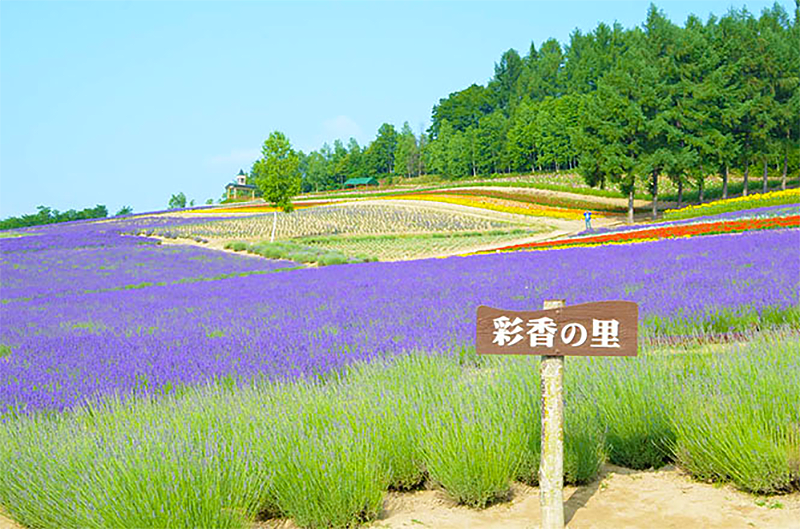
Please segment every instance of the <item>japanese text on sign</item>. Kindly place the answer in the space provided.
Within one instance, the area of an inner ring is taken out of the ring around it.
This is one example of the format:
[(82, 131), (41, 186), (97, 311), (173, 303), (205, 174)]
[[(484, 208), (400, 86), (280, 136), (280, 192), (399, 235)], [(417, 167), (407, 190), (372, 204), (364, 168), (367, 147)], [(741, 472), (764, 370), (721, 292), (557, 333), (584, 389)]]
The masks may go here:
[[(494, 338), (493, 342), (499, 346), (513, 345), (524, 339), (523, 333), (528, 335), (531, 347), (543, 346), (548, 347), (553, 347), (557, 332), (563, 344), (575, 347), (581, 346), (586, 342), (588, 335), (586, 327), (580, 323), (568, 323), (562, 327), (559, 334), (557, 324), (553, 319), (546, 317), (528, 320), (525, 324), (529, 329), (525, 332), (522, 326), (523, 320), (517, 316), (513, 321), (507, 316), (501, 316), (493, 319), (494, 327)], [(603, 320), (593, 318), (590, 347), (615, 348), (620, 348), (618, 333), (619, 329), (619, 321), (615, 319)]]
[(476, 346), (478, 354), (504, 354), (611, 355), (628, 356), (636, 354), (638, 317), (638, 308), (635, 303), (620, 301), (604, 301), (571, 306), (557, 309), (524, 312), (499, 310), (483, 306), (478, 308), (478, 320)]

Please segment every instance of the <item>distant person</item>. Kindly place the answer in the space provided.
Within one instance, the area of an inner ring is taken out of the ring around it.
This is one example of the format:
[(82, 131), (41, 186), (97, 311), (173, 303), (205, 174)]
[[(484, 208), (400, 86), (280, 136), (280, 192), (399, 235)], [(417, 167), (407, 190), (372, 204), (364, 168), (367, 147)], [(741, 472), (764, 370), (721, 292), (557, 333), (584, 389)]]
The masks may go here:
[(586, 211), (584, 212), (585, 226), (586, 231), (591, 231), (591, 211)]

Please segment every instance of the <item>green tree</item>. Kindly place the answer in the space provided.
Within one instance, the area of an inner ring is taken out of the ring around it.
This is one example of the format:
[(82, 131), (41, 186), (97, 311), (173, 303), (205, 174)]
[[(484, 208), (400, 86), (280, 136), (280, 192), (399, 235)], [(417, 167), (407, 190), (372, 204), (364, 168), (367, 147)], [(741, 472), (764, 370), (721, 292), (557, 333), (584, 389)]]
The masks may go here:
[(485, 116), (480, 120), (479, 125), (474, 131), (475, 150), (474, 161), (476, 168), (474, 172), (486, 175), (500, 172), (507, 168), (506, 141), (508, 130), (508, 120), (500, 109)]
[(179, 192), (178, 194), (171, 195), (168, 205), (169, 209), (182, 209), (186, 207), (187, 203), (187, 198), (183, 192)]
[(368, 168), (374, 175), (385, 174), (390, 174), (394, 172), (395, 153), (397, 145), (397, 133), (393, 125), (385, 123), (379, 128), (375, 139), (368, 148)]
[(420, 126), (420, 130), (418, 138), (417, 159), (416, 175), (420, 177), (427, 168), (425, 162), (427, 158), (426, 153), (429, 147), (430, 143), (429, 137)]
[(287, 212), (292, 211), (293, 207), (290, 199), (301, 191), (301, 178), (298, 156), (291, 146), (290, 142), (282, 132), (273, 131), (265, 142), (262, 148), (262, 159), (253, 167), (256, 171), (255, 180), (265, 199), (276, 206)]
[(533, 173), (536, 168), (538, 149), (536, 141), (537, 113), (537, 105), (526, 97), (517, 107), (512, 117), (506, 140), (511, 166), (515, 169), (521, 171), (529, 170)]
[(643, 169), (641, 157), (646, 136), (646, 119), (643, 109), (643, 101), (651, 97), (644, 93), (640, 77), (648, 62), (642, 44), (643, 36), (638, 29), (630, 33), (631, 44), (625, 53), (621, 55), (615, 67), (604, 75), (598, 82), (598, 88), (587, 101), (578, 145), (581, 155), (579, 170), (589, 185), (603, 187), (606, 182), (617, 184), (622, 192), (628, 195), (628, 221), (633, 222), (633, 201), (636, 181)]
[(316, 191), (330, 189), (329, 185), (330, 181), (328, 167), (328, 162), (322, 154), (318, 151), (313, 151), (306, 156), (305, 178), (304, 181), (305, 191)]
[(452, 93), (446, 98), (440, 100), (438, 104), (434, 106), (432, 111), (431, 126), (429, 130), (432, 139), (437, 139), (443, 121), (448, 121), (453, 128), (458, 131), (465, 131), (469, 126), (477, 127), (479, 121), (482, 116), (490, 113), (494, 110), (492, 94), (490, 90), (476, 83), (464, 90)]
[(130, 206), (124, 206), (114, 215), (117, 216), (122, 216), (129, 215), (133, 212), (133, 208)]
[(343, 186), (344, 182), (348, 177), (348, 159), (347, 161), (348, 151), (340, 139), (335, 139), (332, 154), (330, 161), (330, 168), (333, 176), (339, 187)]
[(395, 155), (395, 172), (403, 176), (408, 177), (412, 176), (417, 173), (418, 161), (418, 147), (416, 138), (412, 130), (406, 120), (397, 138), (397, 145)]
[(522, 95), (528, 95), (532, 100), (537, 101), (547, 96), (559, 96), (563, 94), (564, 90), (562, 85), (563, 77), (562, 69), (564, 64), (564, 55), (561, 46), (556, 39), (551, 38), (544, 42), (537, 54), (531, 46), (531, 53), (527, 59), (527, 70), (520, 75), (520, 85), (519, 90)]
[(348, 143), (346, 159), (345, 160), (347, 178), (354, 178), (365, 177), (367, 173), (365, 166), (365, 158), (362, 150), (356, 139), (351, 137)]
[[(762, 96), (765, 101), (762, 105), (770, 114), (771, 128), (760, 131), (759, 136), (763, 146), (762, 161), (764, 165), (763, 182), (763, 191), (767, 192), (767, 164), (771, 158), (777, 158), (783, 162), (781, 185), (785, 190), (789, 154), (800, 130), (800, 35), (798, 31), (797, 15), (800, 11), (800, 1), (796, 5), (794, 25), (789, 20), (788, 14), (777, 2), (772, 8), (764, 10), (758, 21), (759, 44), (763, 45), (763, 53), (761, 59), (762, 80), (765, 84)], [(762, 117), (762, 128), (770, 124)]]
[(513, 49), (508, 49), (501, 57), (500, 62), (495, 64), (494, 71), (494, 78), (489, 82), (488, 87), (491, 93), (495, 103), (495, 108), (501, 110), (507, 117), (518, 101), (519, 93), (516, 88), (520, 76), (523, 70), (523, 62), (517, 51)]

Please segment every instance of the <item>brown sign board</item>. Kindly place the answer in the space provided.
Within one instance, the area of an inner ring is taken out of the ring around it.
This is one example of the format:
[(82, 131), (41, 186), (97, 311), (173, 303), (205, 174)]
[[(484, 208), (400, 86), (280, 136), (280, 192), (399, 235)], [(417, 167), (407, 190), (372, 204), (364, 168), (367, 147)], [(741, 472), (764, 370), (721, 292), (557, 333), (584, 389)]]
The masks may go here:
[(627, 301), (601, 301), (568, 306), (554, 309), (531, 311), (510, 311), (481, 306), (477, 310), (476, 354), (502, 354), (600, 356), (636, 356), (638, 345), (638, 304)]

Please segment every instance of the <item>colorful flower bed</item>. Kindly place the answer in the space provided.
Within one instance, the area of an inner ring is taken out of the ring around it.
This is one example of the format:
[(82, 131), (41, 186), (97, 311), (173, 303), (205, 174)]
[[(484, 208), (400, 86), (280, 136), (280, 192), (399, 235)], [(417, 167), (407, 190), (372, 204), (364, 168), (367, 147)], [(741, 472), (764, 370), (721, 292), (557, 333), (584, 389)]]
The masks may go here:
[(658, 227), (676, 226), (709, 222), (764, 218), (773, 218), (786, 217), (800, 215), (800, 204), (792, 204), (790, 205), (784, 205), (770, 206), (752, 209), (734, 211), (701, 217), (642, 225), (632, 225), (597, 228), (587, 231), (581, 232), (577, 237), (586, 236), (592, 236), (607, 233), (616, 232), (633, 231)]
[(447, 193), (449, 194), (429, 194), (405, 195), (398, 197), (384, 197), (389, 199), (415, 200), (419, 201), (440, 202), (490, 210), (499, 212), (542, 217), (569, 219), (582, 219), (583, 211), (539, 205), (534, 203), (521, 202), (513, 200), (509, 200), (487, 196), (472, 196)]
[(769, 192), (715, 201), (673, 210), (664, 211), (664, 219), (683, 219), (749, 209), (779, 205), (800, 203), (800, 189), (789, 189), (789, 190)]
[[(559, 210), (568, 209), (581, 212), (585, 210), (624, 214), (627, 210), (625, 206), (617, 206), (596, 201), (567, 198), (555, 194), (539, 193), (528, 193), (521, 191), (502, 191), (490, 189), (474, 188), (472, 189), (455, 189), (447, 193), (462, 196), (495, 198), (512, 202), (549, 207)], [(429, 191), (422, 194), (441, 194), (441, 192)]]
[(489, 252), (477, 252), (482, 253), (561, 248), (580, 246), (592, 246), (608, 244), (621, 244), (674, 238), (693, 237), (703, 235), (738, 233), (749, 231), (789, 228), (800, 228), (800, 214), (791, 216), (774, 218), (760, 218), (668, 226), (664, 226), (653, 228), (645, 228), (628, 231), (618, 231), (610, 233), (592, 236), (586, 236), (508, 246), (494, 249)]

